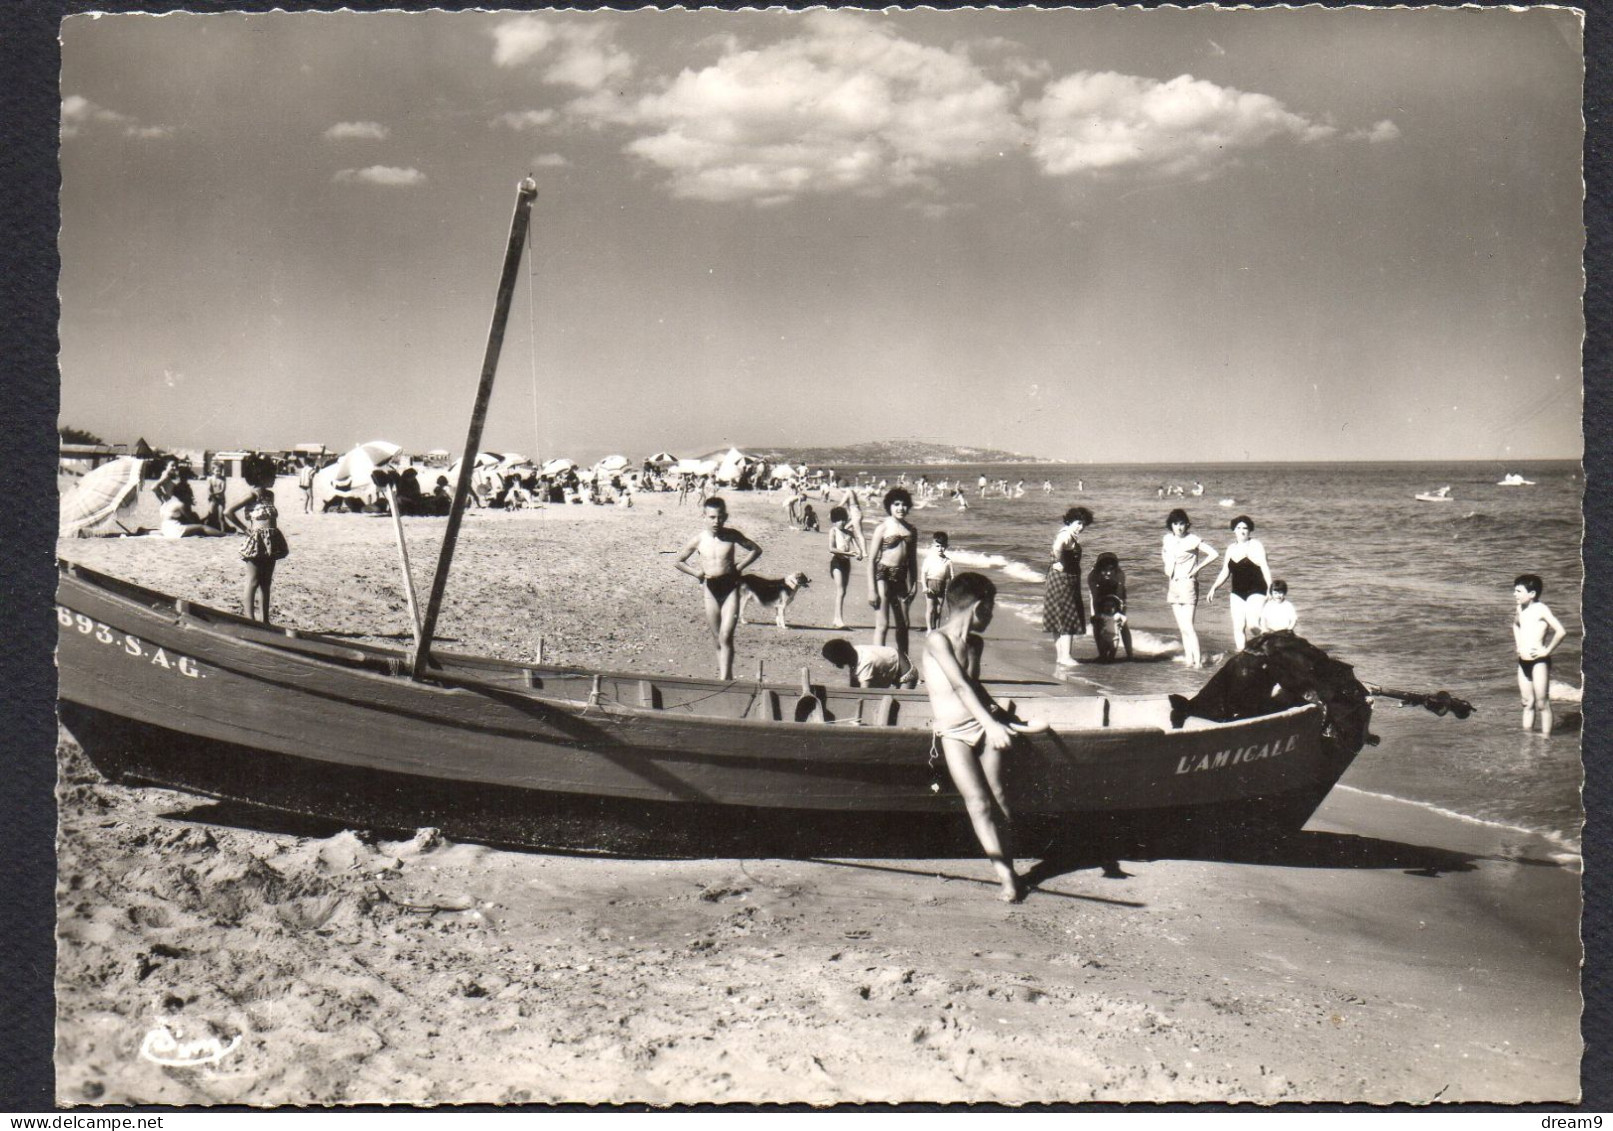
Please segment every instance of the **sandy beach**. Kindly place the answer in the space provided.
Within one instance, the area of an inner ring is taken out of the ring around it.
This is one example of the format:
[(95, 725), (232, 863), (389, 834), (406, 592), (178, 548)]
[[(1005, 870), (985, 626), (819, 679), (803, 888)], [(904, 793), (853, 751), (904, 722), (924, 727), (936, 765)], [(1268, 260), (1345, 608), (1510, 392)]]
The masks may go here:
[[(549, 855), (341, 828), (101, 780), (64, 734), (60, 800), (57, 1097), (62, 1104), (622, 1103), (1191, 1101), (1420, 1103), (1574, 1101), (1579, 1093), (1579, 869), (1545, 842), (1340, 786), (1298, 837), (1207, 856), (1025, 861), (1035, 887), (1021, 906), (999, 904), (983, 859), (649, 861)], [(697, 508), (645, 495), (632, 510), (578, 506), (467, 515), (438, 633), (447, 648), (557, 662), (710, 677), (715, 665), (694, 582), (672, 570), (671, 557), (700, 525)], [(294, 484), (277, 490), (292, 553), (274, 579), (275, 620), (312, 631), (403, 640), (409, 624), (390, 519), (302, 513)], [(736, 673), (834, 675), (819, 655), (833, 608), (825, 536), (790, 530), (774, 496), (729, 495), (733, 523), (765, 548), (755, 573), (812, 575), (782, 634), (770, 623), (740, 627)], [(63, 557), (205, 604), (236, 608), (243, 574), (235, 539), (112, 538), (62, 541)], [(987, 645), (987, 674), (1040, 675), (1052, 649), (1021, 625)], [(444, 521), (404, 520), (423, 599)], [(210, 1041), (218, 1060), (191, 1068), (159, 1064), (163, 1048)], [(871, 623), (858, 578), (846, 604), (853, 628)], [(134, 521), (157, 525), (148, 496)]]

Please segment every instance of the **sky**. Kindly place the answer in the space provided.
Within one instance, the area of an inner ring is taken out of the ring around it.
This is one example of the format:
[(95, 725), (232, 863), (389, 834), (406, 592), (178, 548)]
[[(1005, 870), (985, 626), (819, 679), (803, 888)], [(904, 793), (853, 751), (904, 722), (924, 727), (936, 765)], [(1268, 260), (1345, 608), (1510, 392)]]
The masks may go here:
[(1578, 14), (1562, 9), (1314, 9), (288, 13), (71, 16), (62, 26), (61, 422), (119, 441), (216, 448), (390, 440), (416, 451), (463, 446), (519, 180), (531, 174), (540, 186), (483, 447), (547, 458), (921, 439), (1082, 462), (1579, 458), (1581, 450), (1582, 57)]

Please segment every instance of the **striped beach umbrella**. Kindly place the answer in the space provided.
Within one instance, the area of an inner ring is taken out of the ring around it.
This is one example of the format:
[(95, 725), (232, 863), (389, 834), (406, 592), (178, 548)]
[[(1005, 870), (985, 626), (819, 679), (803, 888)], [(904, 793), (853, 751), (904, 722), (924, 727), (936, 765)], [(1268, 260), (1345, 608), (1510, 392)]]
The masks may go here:
[(141, 478), (142, 459), (133, 457), (121, 457), (88, 472), (78, 484), (61, 499), (59, 514), (59, 534), (64, 537), (95, 530), (112, 521), (118, 513), (132, 507), (137, 499)]

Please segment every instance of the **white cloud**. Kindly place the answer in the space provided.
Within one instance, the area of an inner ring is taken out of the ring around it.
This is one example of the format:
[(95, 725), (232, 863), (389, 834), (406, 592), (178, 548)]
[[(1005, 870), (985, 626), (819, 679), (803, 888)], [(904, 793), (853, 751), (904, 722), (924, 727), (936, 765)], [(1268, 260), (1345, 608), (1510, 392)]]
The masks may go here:
[(518, 131), (542, 127), (553, 122), (557, 115), (553, 109), (512, 111), (500, 114), (494, 121), (494, 125), (501, 125)]
[(667, 172), (676, 195), (713, 201), (740, 200), (774, 204), (806, 194), (851, 191), (878, 195), (898, 187), (929, 186), (935, 170), (980, 162), (1019, 140), (1023, 131), (1012, 110), (1015, 87), (992, 81), (961, 47), (945, 51), (903, 39), (877, 20), (842, 12), (813, 11), (803, 19), (804, 33), (761, 49), (743, 50), (731, 44), (717, 62), (700, 70), (685, 70), (661, 89), (622, 108), (620, 120), (654, 131), (629, 143), (627, 151)]
[(63, 99), (61, 105), (62, 122), (74, 125), (81, 125), (93, 122), (120, 123), (132, 121), (130, 116), (99, 106), (83, 96), (74, 94)]
[(142, 140), (169, 138), (177, 132), (174, 127), (162, 125), (141, 125), (134, 117), (98, 105), (83, 96), (74, 94), (66, 97), (61, 101), (61, 137), (66, 138), (78, 136), (87, 129), (102, 126), (111, 127), (122, 126), (122, 136)]
[(1382, 143), (1397, 140), (1402, 136), (1401, 130), (1393, 121), (1385, 119), (1378, 122), (1369, 128), (1353, 130), (1346, 136), (1351, 140), (1362, 140), (1372, 143)]
[(609, 25), (550, 21), (538, 16), (522, 16), (504, 22), (493, 28), (495, 64), (504, 68), (539, 63), (543, 79), (552, 84), (571, 86), (584, 91), (594, 91), (626, 79), (634, 68), (634, 58), (612, 41), (613, 30)]
[(571, 163), (562, 155), (558, 153), (546, 153), (538, 156), (534, 159), (533, 166), (539, 168), (550, 168), (567, 166)]
[(1055, 176), (1128, 170), (1172, 176), (1208, 176), (1247, 152), (1279, 139), (1310, 143), (1331, 136), (1335, 130), (1290, 111), (1271, 96), (1244, 92), (1183, 75), (1165, 82), (1111, 72), (1079, 72), (1048, 85), (1041, 99), (1026, 103), (1025, 113), (1036, 134), (1032, 154), (1045, 172)]
[(337, 172), (334, 177), (335, 182), (354, 184), (372, 184), (386, 186), (412, 186), (425, 183), (426, 175), (418, 169), (376, 165), (360, 169), (344, 169)]
[(328, 128), (323, 135), (328, 139), (335, 140), (386, 140), (390, 134), (389, 128), (382, 124), (371, 121), (338, 122)]
[(494, 28), (492, 33), (495, 40), (494, 59), (495, 64), (502, 67), (518, 66), (534, 59), (546, 49), (556, 38), (553, 26), (538, 16), (523, 16), (503, 22)]

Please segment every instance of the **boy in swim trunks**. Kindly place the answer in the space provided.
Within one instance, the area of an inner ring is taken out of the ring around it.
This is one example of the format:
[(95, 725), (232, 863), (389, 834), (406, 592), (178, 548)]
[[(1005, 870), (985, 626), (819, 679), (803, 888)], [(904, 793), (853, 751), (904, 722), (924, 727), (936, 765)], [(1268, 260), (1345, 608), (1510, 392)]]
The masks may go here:
[(979, 682), (981, 636), (992, 620), (996, 590), (990, 578), (968, 571), (953, 578), (948, 590), (943, 619), (926, 640), (922, 663), (931, 706), (934, 741), (940, 746), (953, 782), (964, 801), (974, 832), (1000, 882), (1000, 898), (1007, 902), (1020, 902), (1025, 892), (1015, 871), (1008, 836), (1011, 817), (1006, 801), (1001, 770), (1001, 757), (1014, 741), (1014, 731), (998, 717), (1006, 713)]
[[(732, 680), (735, 630), (740, 600), (740, 579), (743, 572), (761, 556), (762, 550), (742, 533), (726, 526), (727, 511), (724, 499), (714, 496), (703, 503), (705, 528), (686, 545), (675, 560), (675, 568), (702, 582), (706, 618), (716, 644), (720, 680)], [(699, 566), (690, 565), (688, 560), (698, 554)]]
[(1524, 730), (1531, 730), (1538, 711), (1543, 736), (1551, 736), (1554, 722), (1550, 699), (1550, 656), (1566, 636), (1566, 629), (1541, 599), (1543, 592), (1543, 581), (1538, 575), (1526, 574), (1515, 578), (1514, 595), (1517, 607), (1512, 629), (1517, 653), (1518, 683), (1523, 706), (1522, 723)]
[(945, 531), (937, 531), (932, 536), (932, 544), (927, 553), (921, 573), (926, 597), (926, 631), (932, 631), (939, 619), (946, 588), (953, 575), (953, 565), (948, 555), (949, 537)]

